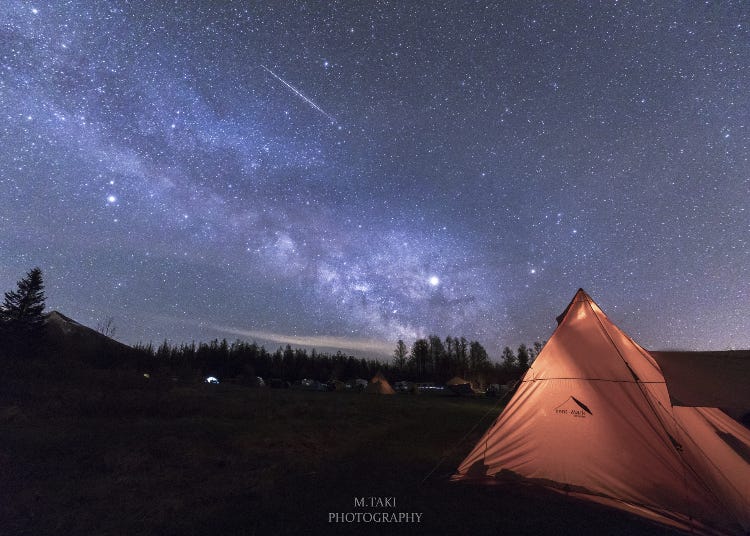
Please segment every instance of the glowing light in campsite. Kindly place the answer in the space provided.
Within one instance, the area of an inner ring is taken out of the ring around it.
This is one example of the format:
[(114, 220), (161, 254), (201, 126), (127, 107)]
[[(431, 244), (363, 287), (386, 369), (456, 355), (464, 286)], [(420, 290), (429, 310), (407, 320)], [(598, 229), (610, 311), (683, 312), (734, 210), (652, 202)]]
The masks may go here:
[(219, 384), (219, 380), (216, 377), (210, 376), (206, 378), (205, 382), (211, 384)]

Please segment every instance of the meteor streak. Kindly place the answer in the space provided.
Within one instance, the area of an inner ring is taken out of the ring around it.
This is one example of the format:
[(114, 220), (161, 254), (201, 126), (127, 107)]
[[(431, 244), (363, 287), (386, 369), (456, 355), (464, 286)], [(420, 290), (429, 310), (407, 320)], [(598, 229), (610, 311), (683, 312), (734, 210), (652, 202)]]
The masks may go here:
[(333, 123), (336, 124), (336, 119), (331, 115), (326, 112), (320, 107), (296, 88), (290, 84), (264, 65), (260, 65), (262, 68), (282, 83), (316, 110), (318, 111), (326, 117)]

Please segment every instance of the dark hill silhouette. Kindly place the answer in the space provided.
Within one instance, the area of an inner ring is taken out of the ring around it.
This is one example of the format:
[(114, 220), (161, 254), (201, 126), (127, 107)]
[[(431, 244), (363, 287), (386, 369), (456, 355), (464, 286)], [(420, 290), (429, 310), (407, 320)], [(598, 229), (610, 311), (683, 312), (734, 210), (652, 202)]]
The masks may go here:
[(52, 353), (61, 357), (81, 360), (99, 366), (109, 367), (122, 365), (135, 361), (139, 355), (137, 350), (125, 344), (115, 340), (66, 316), (58, 311), (52, 311), (46, 315), (44, 330), (47, 350)]

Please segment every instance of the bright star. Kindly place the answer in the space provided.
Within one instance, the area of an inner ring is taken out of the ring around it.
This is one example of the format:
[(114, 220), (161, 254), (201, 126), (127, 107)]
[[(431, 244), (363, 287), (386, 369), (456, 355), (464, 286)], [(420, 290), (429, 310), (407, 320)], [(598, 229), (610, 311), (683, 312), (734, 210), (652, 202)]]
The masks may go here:
[(428, 281), (430, 285), (434, 287), (439, 285), (440, 281), (440, 279), (436, 276), (431, 276)]
[(110, 203), (115, 203), (117, 200), (116, 196), (112, 195), (109, 195), (107, 198), (107, 202)]

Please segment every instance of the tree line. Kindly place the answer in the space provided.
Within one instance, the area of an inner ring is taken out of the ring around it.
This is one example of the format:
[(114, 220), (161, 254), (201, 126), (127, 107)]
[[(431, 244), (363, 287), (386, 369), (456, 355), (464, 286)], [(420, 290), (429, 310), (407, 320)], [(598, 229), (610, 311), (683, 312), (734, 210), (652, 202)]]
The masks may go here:
[(504, 348), (501, 362), (493, 362), (482, 344), (476, 341), (468, 341), (463, 337), (446, 337), (443, 341), (439, 336), (431, 335), (429, 337), (417, 339), (408, 351), (403, 339), (397, 342), (393, 355), (392, 367), (396, 374), (413, 381), (443, 383), (456, 376), (460, 377), (478, 385), (484, 385), (496, 383), (503, 384), (513, 380), (525, 372), (544, 346), (541, 342), (534, 342), (530, 347), (523, 343), (519, 346), (516, 354), (508, 345)]
[(239, 340), (229, 343), (226, 339), (207, 342), (171, 345), (166, 340), (155, 349), (152, 344), (135, 346), (141, 356), (140, 366), (154, 373), (174, 374), (179, 377), (202, 376), (212, 375), (221, 378), (234, 378), (251, 383), (258, 377), (294, 382), (304, 379), (314, 379), (322, 382), (337, 380), (369, 379), (379, 370), (391, 381), (411, 381), (442, 384), (454, 376), (459, 376), (480, 385), (513, 381), (525, 371), (543, 346), (538, 341), (529, 347), (522, 343), (516, 353), (507, 346), (503, 353), (503, 361), (499, 363), (492, 362), (483, 346), (477, 341), (468, 341), (464, 338), (430, 336), (425, 339), (416, 340), (409, 351), (402, 340), (398, 341), (391, 361), (359, 358), (339, 352), (332, 354), (301, 348), (279, 347), (273, 353), (257, 343)]
[[(79, 344), (72, 347), (58, 341), (47, 340), (45, 330), (45, 298), (42, 271), (36, 266), (17, 283), (17, 288), (5, 293), (0, 309), (0, 333), (3, 351), (8, 354), (33, 355), (43, 348), (45, 352), (83, 358), (97, 366), (110, 367), (125, 366), (136, 367), (140, 370), (185, 378), (210, 375), (253, 382), (259, 377), (293, 382), (308, 378), (322, 381), (368, 379), (380, 370), (391, 381), (401, 380), (441, 384), (457, 375), (478, 385), (503, 384), (520, 377), (543, 347), (540, 342), (519, 346), (516, 352), (506, 346), (499, 362), (492, 362), (482, 344), (459, 337), (448, 336), (444, 339), (434, 335), (418, 339), (408, 348), (402, 339), (398, 341), (390, 361), (359, 358), (339, 352), (331, 354), (287, 346), (272, 352), (254, 342), (218, 340), (207, 342), (171, 345), (166, 340), (156, 348), (151, 344), (129, 348), (104, 338), (85, 348)], [(104, 335), (113, 335), (114, 327), (111, 317), (97, 328)]]
[(321, 381), (340, 380), (355, 378), (370, 378), (379, 370), (388, 370), (389, 364), (374, 360), (368, 360), (339, 352), (335, 354), (319, 353), (314, 349), (310, 352), (303, 348), (292, 348), (289, 344), (271, 353), (263, 346), (256, 343), (239, 340), (229, 343), (226, 339), (207, 342), (171, 345), (166, 340), (155, 349), (152, 344), (135, 346), (136, 350), (141, 354), (141, 367), (154, 373), (171, 374), (181, 378), (196, 376), (215, 376), (223, 379), (232, 378), (251, 383), (258, 377), (293, 382), (308, 378)]

